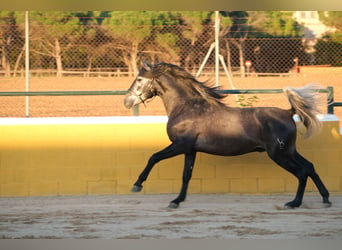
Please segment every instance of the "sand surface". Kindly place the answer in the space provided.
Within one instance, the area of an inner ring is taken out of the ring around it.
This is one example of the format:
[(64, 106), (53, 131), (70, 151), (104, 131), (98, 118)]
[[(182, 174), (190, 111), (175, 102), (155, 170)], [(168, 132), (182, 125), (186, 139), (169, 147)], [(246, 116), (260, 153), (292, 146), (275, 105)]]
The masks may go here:
[[(69, 238), (132, 239), (274, 239), (342, 239), (342, 195), (334, 195), (330, 198), (334, 205), (330, 208), (311, 209), (304, 207), (288, 210), (277, 210), (276, 206), (281, 206), (293, 197), (289, 195), (238, 195), (212, 194), (208, 195), (190, 194), (185, 202), (177, 209), (168, 209), (167, 206), (169, 201), (175, 198), (175, 194), (152, 195), (136, 195), (88, 196), (35, 197), (19, 198), (0, 198), (0, 238), (36, 238), (40, 239)], [(321, 199), (318, 194), (307, 194), (304, 199), (304, 205), (317, 206), (321, 204)]]

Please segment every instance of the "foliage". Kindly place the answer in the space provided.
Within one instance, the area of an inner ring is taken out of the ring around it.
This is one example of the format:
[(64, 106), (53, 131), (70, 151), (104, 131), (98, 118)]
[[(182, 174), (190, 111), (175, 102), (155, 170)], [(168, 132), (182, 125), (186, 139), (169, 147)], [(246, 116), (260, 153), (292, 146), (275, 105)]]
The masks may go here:
[(319, 11), (319, 15), (320, 21), (321, 21), (326, 25), (330, 27), (332, 27), (338, 30), (338, 31), (342, 31), (342, 12), (340, 11)]
[(315, 59), (317, 64), (328, 64), (332, 66), (342, 66), (342, 11), (319, 11), (319, 15), (320, 21), (329, 27), (332, 31), (327, 32), (318, 42), (315, 46)]
[(78, 29), (78, 20), (74, 18), (74, 13), (70, 11), (52, 11), (48, 12), (42, 11), (31, 11), (30, 14), (30, 22), (31, 26), (37, 28), (33, 28), (33, 32), (37, 32), (33, 35), (42, 38), (43, 36), (45, 41), (50, 39), (52, 40), (65, 38), (69, 41), (72, 34), (73, 36)]
[(32, 11), (30, 14), (30, 31), (33, 42), (31, 42), (31, 50), (35, 53), (30, 55), (33, 57), (35, 56), (51, 64), (56, 65), (57, 71), (57, 75), (60, 76), (63, 69), (63, 52), (66, 52), (65, 48), (75, 42), (80, 34), (79, 31), (78, 20), (74, 18), (74, 13), (70, 11), (52, 11), (48, 12), (38, 11)]
[(23, 50), (24, 40), (22, 35), (23, 33), (23, 25), (17, 25), (17, 18), (20, 22), (20, 18), (17, 17), (16, 12), (12, 11), (0, 11), (0, 68), (3, 68), (5, 71), (5, 75), (9, 76), (13, 67), (15, 72), (18, 67), (23, 54)]
[(251, 28), (250, 37), (294, 37), (299, 37), (303, 35), (302, 27), (293, 19), (293, 12), (289, 11), (284, 12), (276, 11), (248, 11), (249, 17), (248, 22)]
[(236, 101), (240, 107), (244, 108), (247, 107), (254, 107), (252, 106), (258, 102), (258, 97), (254, 95), (246, 98), (245, 95), (238, 95), (238, 99)]
[(335, 42), (341, 44), (342, 44), (342, 11), (320, 11), (319, 13), (319, 17), (322, 22), (334, 31), (329, 32), (323, 37), (323, 41), (329, 40), (329, 42)]
[(325, 36), (324, 38), (319, 40), (317, 44), (315, 46), (315, 60), (316, 64), (321, 65), (329, 65), (337, 67), (341, 67), (342, 65), (342, 43), (337, 42), (329, 36)]
[(204, 28), (204, 25), (208, 25), (208, 24), (212, 23), (212, 21), (213, 11), (184, 11), (180, 12), (174, 12), (174, 15), (180, 19), (181, 20), (181, 24), (184, 26), (183, 33), (184, 38), (190, 40), (192, 45), (196, 44), (195, 43), (199, 38), (203, 32)]
[[(136, 70), (141, 59), (155, 62), (164, 60), (187, 68), (198, 67), (202, 62), (210, 46), (214, 41), (214, 11), (30, 11), (30, 25), (31, 67), (36, 68), (81, 68), (128, 67), (131, 72)], [(220, 11), (220, 23), (221, 51), (227, 54), (228, 65), (230, 69), (237, 66), (243, 69), (245, 60), (252, 60), (254, 69), (258, 72), (286, 72), (293, 66), (293, 57), (305, 57), (300, 38), (303, 34), (301, 26), (292, 18), (293, 12), (289, 11)], [(24, 11), (0, 11), (0, 45), (1, 67), (11, 70), (23, 64), (24, 26)], [(316, 46), (316, 62), (322, 62), (329, 58), (334, 58), (332, 65), (340, 65), (340, 55), (332, 51), (318, 56), (328, 46), (341, 44), (341, 12), (320, 12), (320, 17), (326, 25), (336, 28), (337, 32), (328, 34)], [(283, 43), (284, 38), (299, 38), (293, 42)], [(207, 64), (214, 63), (212, 54)], [(262, 39), (256, 38), (272, 38), (272, 40)], [(278, 60), (280, 54), (284, 55)]]

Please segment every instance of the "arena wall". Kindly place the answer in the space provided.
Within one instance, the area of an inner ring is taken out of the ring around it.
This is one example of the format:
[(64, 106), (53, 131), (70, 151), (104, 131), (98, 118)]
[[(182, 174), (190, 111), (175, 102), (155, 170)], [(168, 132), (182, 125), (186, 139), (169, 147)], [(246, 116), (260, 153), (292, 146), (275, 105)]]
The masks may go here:
[[(166, 117), (141, 117), (45, 118), (0, 118), (0, 197), (31, 196), (85, 195), (129, 194), (130, 190), (151, 154), (167, 146), (169, 142), (166, 132)], [(253, 153), (241, 156), (229, 157), (222, 157), (199, 153), (197, 159), (189, 189), (189, 193), (249, 193), (256, 194), (291, 193), (295, 192), (297, 184), (296, 178), (279, 167), (269, 159), (265, 153)], [(321, 133), (307, 140), (298, 135), (298, 151), (314, 163), (317, 171), (331, 193), (342, 192), (342, 141), (337, 116), (327, 115), (322, 118), (324, 125)], [(144, 186), (142, 194), (178, 193), (181, 185), (183, 162), (183, 156), (178, 156), (173, 158), (162, 161), (156, 165)], [(310, 180), (307, 186), (307, 192), (318, 192)]]

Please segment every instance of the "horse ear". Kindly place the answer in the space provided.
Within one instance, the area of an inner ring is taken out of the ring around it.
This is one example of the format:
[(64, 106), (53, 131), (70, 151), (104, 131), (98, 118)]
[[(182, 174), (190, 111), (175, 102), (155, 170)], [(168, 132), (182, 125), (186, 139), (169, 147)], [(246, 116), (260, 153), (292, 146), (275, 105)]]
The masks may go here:
[(151, 71), (152, 67), (152, 65), (144, 61), (142, 61), (142, 66), (145, 70), (150, 71)]

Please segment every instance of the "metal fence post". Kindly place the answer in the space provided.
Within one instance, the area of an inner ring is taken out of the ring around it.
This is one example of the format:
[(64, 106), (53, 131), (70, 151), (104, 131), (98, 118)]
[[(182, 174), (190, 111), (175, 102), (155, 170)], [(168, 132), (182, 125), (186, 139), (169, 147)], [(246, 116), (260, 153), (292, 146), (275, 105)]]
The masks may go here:
[(334, 88), (332, 86), (328, 86), (330, 87), (327, 87), (328, 92), (327, 99), (327, 108), (328, 114), (334, 114)]
[[(25, 88), (26, 92), (29, 92), (30, 88), (30, 68), (29, 49), (29, 12), (27, 11), (25, 11)], [(27, 118), (28, 117), (30, 116), (30, 102), (29, 96), (26, 96), (25, 110), (25, 114)]]
[(135, 105), (134, 107), (133, 105), (133, 115), (135, 116), (139, 116), (139, 105)]

